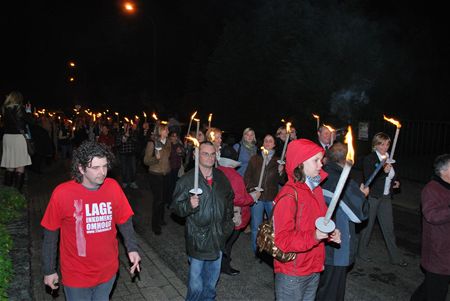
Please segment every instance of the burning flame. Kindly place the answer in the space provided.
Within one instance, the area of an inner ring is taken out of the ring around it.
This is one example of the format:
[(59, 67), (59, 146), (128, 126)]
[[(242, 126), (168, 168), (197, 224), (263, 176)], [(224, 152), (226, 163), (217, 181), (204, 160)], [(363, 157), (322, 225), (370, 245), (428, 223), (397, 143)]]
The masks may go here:
[(312, 115), (315, 119), (319, 119), (321, 117), (319, 115), (313, 114)]
[(117, 116), (119, 116), (119, 113), (117, 112), (113, 113)]
[(346, 155), (346, 160), (351, 162), (352, 165), (354, 162), (354, 153), (353, 142), (352, 131), (351, 126), (348, 126), (348, 130), (346, 135), (345, 138), (345, 143), (347, 144), (348, 148), (347, 157)]
[(198, 148), (200, 145), (197, 139), (190, 136), (187, 136), (186, 139), (193, 141), (194, 145), (194, 146)]
[(283, 123), (287, 122), (283, 119), (281, 119), (281, 122)]
[(334, 132), (336, 130), (330, 126), (329, 126), (325, 124), (322, 125), (327, 128), (330, 132)]
[(156, 114), (157, 113), (153, 113), (152, 115), (153, 116), (151, 117), (157, 121), (158, 119), (158, 118)]
[(269, 152), (269, 151), (262, 146), (261, 149), (261, 150), (263, 154), (263, 155), (267, 156)]
[(398, 128), (401, 128), (401, 126), (400, 122), (392, 118), (389, 118), (384, 115), (383, 116), (384, 120), (385, 120), (393, 124)]
[(208, 118), (208, 122), (211, 122), (213, 114), (211, 113), (210, 113)]
[(192, 121), (195, 117), (197, 113), (197, 111), (195, 111), (191, 117), (191, 119)]
[(166, 121), (161, 121), (160, 123), (165, 125), (169, 123)]
[(286, 130), (287, 134), (289, 134), (291, 130), (290, 128), (291, 126), (291, 122), (287, 122), (286, 125)]
[(139, 120), (139, 118), (136, 114), (135, 116), (135, 120)]
[(124, 117), (124, 120), (128, 123), (129, 123), (129, 119), (126, 117)]
[(209, 135), (210, 137), (210, 141), (213, 142), (215, 141), (215, 135), (214, 131), (211, 131)]
[(147, 118), (147, 115), (145, 111), (143, 113), (144, 118)]

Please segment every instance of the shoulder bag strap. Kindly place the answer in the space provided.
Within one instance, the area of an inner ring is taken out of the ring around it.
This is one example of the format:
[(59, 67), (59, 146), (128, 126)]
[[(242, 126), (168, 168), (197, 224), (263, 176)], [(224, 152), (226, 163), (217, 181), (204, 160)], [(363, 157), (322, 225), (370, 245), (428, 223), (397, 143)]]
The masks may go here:
[[(272, 209), (271, 215), (270, 218), (270, 223), (273, 227), (273, 216), (276, 205), (280, 202), (281, 198), (288, 195), (294, 198), (296, 206), (295, 217), (296, 219), (298, 208), (298, 194), (296, 190), (292, 185), (286, 184), (286, 185), (291, 187), (294, 191), (294, 195), (290, 193), (283, 194), (275, 204)], [(297, 229), (297, 223), (295, 222), (294, 221), (295, 229)]]

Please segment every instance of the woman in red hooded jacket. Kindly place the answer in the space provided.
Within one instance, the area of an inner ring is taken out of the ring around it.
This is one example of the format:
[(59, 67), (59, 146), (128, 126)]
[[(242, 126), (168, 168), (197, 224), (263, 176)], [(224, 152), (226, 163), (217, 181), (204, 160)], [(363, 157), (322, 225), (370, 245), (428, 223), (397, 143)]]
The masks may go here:
[(288, 146), (286, 157), (286, 172), (288, 176), (288, 181), (280, 191), (274, 201), (276, 208), (273, 212), (275, 235), (275, 245), (284, 252), (296, 252), (298, 256), (292, 261), (284, 263), (274, 259), (275, 285), (276, 300), (314, 300), (319, 281), (320, 272), (323, 270), (325, 257), (324, 240), (340, 244), (340, 233), (337, 229), (329, 234), (319, 231), (315, 226), (316, 219), (325, 215), (327, 209), (320, 184), (328, 175), (321, 169), (324, 149), (307, 139), (299, 139), (291, 142)]

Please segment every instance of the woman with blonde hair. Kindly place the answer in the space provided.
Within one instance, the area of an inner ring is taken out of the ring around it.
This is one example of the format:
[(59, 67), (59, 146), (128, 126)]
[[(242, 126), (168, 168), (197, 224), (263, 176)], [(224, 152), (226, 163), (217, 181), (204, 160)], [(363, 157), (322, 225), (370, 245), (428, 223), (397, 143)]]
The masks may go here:
[(169, 158), (171, 151), (171, 144), (168, 138), (169, 130), (167, 125), (163, 124), (159, 124), (155, 130), (155, 139), (148, 141), (145, 152), (144, 159), (144, 164), (148, 166), (150, 183), (153, 194), (152, 217), (152, 230), (157, 235), (161, 235), (161, 226), (166, 225), (164, 218), (164, 206), (171, 198), (169, 193), (170, 185), (170, 171), (171, 171)]
[(32, 164), (30, 156), (28, 153), (27, 144), (25, 138), (25, 134), (29, 135), (28, 124), (33, 119), (26, 113), (30, 113), (31, 108), (29, 104), (26, 107), (26, 112), (23, 106), (23, 97), (21, 93), (17, 91), (14, 91), (8, 94), (2, 108), (3, 122), (4, 126), (3, 145), (3, 150), (1, 163), (1, 167), (6, 168), (4, 179), (4, 186), (15, 186), (20, 192), (23, 188), (25, 167)]
[(240, 165), (236, 171), (242, 176), (244, 176), (248, 165), (248, 163), (251, 157), (256, 154), (257, 150), (256, 143), (256, 139), (255, 132), (252, 128), (248, 127), (248, 128), (244, 129), (241, 141), (233, 145), (234, 150), (236, 151), (238, 156), (237, 161), (239, 161)]

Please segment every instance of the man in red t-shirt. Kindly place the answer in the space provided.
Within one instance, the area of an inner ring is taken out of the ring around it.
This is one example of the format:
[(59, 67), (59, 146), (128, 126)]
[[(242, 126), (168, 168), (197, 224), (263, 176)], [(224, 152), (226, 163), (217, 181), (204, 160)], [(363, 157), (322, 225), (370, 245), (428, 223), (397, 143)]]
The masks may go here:
[(98, 143), (86, 141), (74, 152), (72, 163), (72, 180), (58, 185), (53, 192), (49, 203), (41, 223), (44, 228), (43, 252), (42, 261), (44, 275), (44, 283), (53, 289), (57, 289), (59, 277), (56, 271), (56, 265), (57, 241), (60, 234), (60, 258), (62, 279), (67, 300), (108, 300), (118, 269), (118, 246), (116, 224), (124, 239), (131, 265), (130, 274), (140, 270), (139, 263), (141, 259), (137, 251), (137, 246), (132, 221), (133, 212), (124, 193), (116, 181), (105, 177), (113, 159), (112, 153), (104, 146)]

